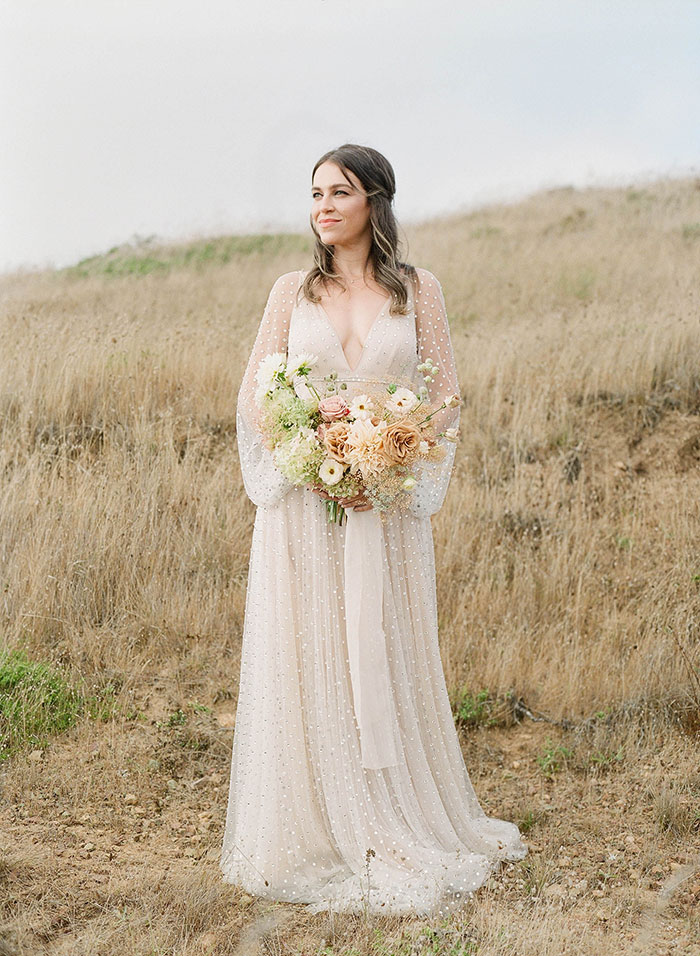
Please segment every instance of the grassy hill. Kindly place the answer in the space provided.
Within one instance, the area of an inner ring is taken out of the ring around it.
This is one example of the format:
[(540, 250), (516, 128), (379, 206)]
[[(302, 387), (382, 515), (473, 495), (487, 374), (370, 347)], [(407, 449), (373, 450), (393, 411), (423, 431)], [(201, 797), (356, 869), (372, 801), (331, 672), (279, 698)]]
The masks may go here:
[(531, 845), (531, 857), (496, 877), (448, 927), (413, 921), (302, 917), (291, 906), (265, 904), (218, 882), (217, 862), (225, 809), (253, 507), (242, 492), (235, 447), (236, 390), (269, 289), (278, 274), (310, 264), (310, 240), (296, 235), (222, 237), (164, 246), (148, 240), (91, 257), (67, 269), (1, 276), (0, 363), (0, 619), (7, 656), (0, 670), (8, 704), (0, 709), (4, 830), (10, 833), (0, 867), (7, 953), (95, 954), (226, 953), (248, 934), (240, 952), (554, 954), (689, 952), (700, 943), (698, 874), (700, 683), (700, 326), (699, 321), (700, 181), (689, 178), (621, 189), (560, 189), (409, 228), (407, 259), (436, 273), (444, 288), (464, 399), (462, 437), (447, 503), (434, 520), (442, 657), (468, 766), (487, 812), (519, 822)]

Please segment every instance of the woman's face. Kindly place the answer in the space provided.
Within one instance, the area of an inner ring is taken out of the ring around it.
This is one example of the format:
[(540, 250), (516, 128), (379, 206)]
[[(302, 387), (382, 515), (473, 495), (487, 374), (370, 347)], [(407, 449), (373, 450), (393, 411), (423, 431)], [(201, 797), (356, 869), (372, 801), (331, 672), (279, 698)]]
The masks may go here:
[(328, 161), (320, 165), (314, 174), (311, 194), (312, 198), (311, 216), (313, 225), (322, 242), (328, 245), (351, 245), (369, 232), (370, 205), (359, 179), (350, 171), (345, 172), (335, 163)]

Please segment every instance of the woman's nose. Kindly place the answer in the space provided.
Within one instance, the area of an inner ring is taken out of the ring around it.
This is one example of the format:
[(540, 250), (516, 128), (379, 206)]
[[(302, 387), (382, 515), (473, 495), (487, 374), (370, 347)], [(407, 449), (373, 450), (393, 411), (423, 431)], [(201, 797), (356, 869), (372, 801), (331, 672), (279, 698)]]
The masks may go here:
[(332, 200), (330, 196), (325, 196), (327, 197), (323, 197), (320, 203), (320, 208), (321, 212), (329, 211), (333, 209), (333, 205)]

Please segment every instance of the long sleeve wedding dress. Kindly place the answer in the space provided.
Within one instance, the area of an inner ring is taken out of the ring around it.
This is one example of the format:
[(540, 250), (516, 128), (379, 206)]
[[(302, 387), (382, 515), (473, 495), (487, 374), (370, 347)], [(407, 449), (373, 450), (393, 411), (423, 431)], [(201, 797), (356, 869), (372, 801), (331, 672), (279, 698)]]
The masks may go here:
[[(293, 486), (276, 468), (256, 428), (255, 373), (263, 356), (275, 352), (318, 355), (314, 374), (320, 383), (332, 371), (349, 386), (346, 395), (360, 394), (379, 382), (424, 385), (418, 366), (428, 358), (441, 369), (430, 388), (430, 406), (459, 391), (442, 288), (432, 272), (418, 268), (418, 291), (407, 281), (410, 307), (407, 315), (390, 315), (388, 298), (373, 322), (356, 368), (350, 368), (337, 334), (322, 306), (296, 294), (306, 274), (300, 270), (280, 276), (271, 290), (238, 397), (237, 432), (244, 489), (257, 507), (251, 550), (227, 815), (220, 864), (224, 880), (265, 898), (303, 903), (314, 913), (326, 910), (442, 914), (469, 897), (503, 859), (521, 859), (528, 853), (516, 825), (485, 815), (471, 784), (454, 725), (438, 645), (434, 550), (430, 518), (442, 505), (453, 464), (454, 444), (416, 485), (408, 510), (381, 520), (375, 511), (348, 512), (345, 524), (328, 523), (325, 502), (312, 491)], [(437, 430), (458, 424), (459, 407), (442, 410)]]

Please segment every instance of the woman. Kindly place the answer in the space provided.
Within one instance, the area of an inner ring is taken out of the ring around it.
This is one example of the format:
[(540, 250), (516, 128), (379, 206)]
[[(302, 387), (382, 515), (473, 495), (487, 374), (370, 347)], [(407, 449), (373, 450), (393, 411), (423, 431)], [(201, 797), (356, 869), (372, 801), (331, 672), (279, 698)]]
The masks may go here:
[[(520, 859), (528, 853), (514, 824), (485, 816), (471, 785), (454, 725), (438, 647), (434, 557), (430, 518), (442, 505), (452, 466), (455, 444), (448, 444), (445, 459), (422, 472), (408, 509), (381, 521), (364, 494), (344, 499), (347, 523), (329, 523), (323, 490), (295, 487), (278, 471), (256, 428), (255, 375), (261, 361), (268, 353), (315, 354), (317, 385), (333, 372), (354, 397), (379, 381), (423, 386), (426, 359), (440, 370), (427, 376), (431, 407), (459, 391), (442, 290), (435, 275), (397, 260), (397, 225), (391, 206), (395, 189), (394, 170), (382, 154), (368, 147), (346, 144), (321, 156), (312, 172), (311, 227), (316, 238), (313, 269), (282, 274), (273, 285), (239, 393), (237, 421), (241, 467), (246, 491), (257, 507), (251, 553), (227, 819), (220, 865), (224, 880), (271, 899), (305, 903), (310, 910), (442, 913), (469, 896), (502, 859)], [(458, 425), (459, 404), (441, 410), (437, 431)]]

